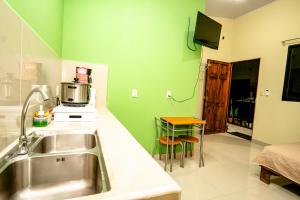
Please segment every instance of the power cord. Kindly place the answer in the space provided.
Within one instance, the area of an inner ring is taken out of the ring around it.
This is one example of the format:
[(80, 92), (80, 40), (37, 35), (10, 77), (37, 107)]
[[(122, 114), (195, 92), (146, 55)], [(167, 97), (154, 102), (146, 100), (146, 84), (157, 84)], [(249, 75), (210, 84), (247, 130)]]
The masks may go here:
[(194, 98), (196, 89), (197, 86), (199, 81), (201, 70), (202, 61), (203, 57), (203, 50), (201, 45), (200, 52), (201, 50), (200, 63), (198, 69), (198, 73), (196, 81), (194, 85), (192, 96), (188, 98), (182, 100), (178, 100), (176, 99), (172, 96), (170, 96), (170, 99), (178, 103), (182, 103), (192, 99)]
[(188, 49), (192, 51), (197, 51), (198, 50), (196, 46), (195, 42), (193, 42), (194, 46), (194, 49), (192, 49), (189, 45), (189, 38), (190, 24), (190, 17), (189, 15), (188, 22), (187, 37), (186, 42), (187, 40), (186, 46), (187, 44)]

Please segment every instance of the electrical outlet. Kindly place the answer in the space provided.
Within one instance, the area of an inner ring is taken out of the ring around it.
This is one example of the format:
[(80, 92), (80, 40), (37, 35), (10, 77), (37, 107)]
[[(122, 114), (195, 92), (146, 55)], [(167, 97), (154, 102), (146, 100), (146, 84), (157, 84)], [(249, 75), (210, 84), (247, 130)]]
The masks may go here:
[(138, 96), (138, 90), (136, 89), (132, 89), (131, 95), (132, 97), (137, 98)]
[(172, 92), (171, 91), (167, 91), (166, 94), (166, 98), (170, 99), (172, 96)]
[(263, 89), (265, 90), (261, 91), (261, 96), (266, 96), (267, 97), (271, 95), (271, 93), (269, 89)]
[(265, 92), (264, 93), (266, 97), (270, 96), (270, 90), (269, 89), (265, 89)]

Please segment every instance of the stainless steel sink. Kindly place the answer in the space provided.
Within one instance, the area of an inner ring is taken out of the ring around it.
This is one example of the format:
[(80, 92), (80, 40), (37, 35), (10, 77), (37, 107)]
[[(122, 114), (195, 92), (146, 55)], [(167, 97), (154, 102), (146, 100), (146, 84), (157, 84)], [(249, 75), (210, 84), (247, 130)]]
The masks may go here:
[(31, 145), (32, 149), (37, 151), (30, 152), (28, 155), (20, 156), (14, 156), (2, 159), (0, 163), (0, 200), (35, 200), (39, 199), (48, 200), (54, 200), (85, 196), (105, 192), (110, 190), (110, 186), (102, 153), (100, 144), (97, 137), (97, 132), (90, 134), (57, 134), (53, 136), (44, 136), (34, 141)]
[(96, 146), (96, 142), (95, 135), (93, 134), (57, 134), (59, 135), (55, 135), (47, 136), (43, 137), (33, 149), (32, 152), (41, 153), (50, 153), (66, 151), (75, 150), (86, 150), (94, 148)]

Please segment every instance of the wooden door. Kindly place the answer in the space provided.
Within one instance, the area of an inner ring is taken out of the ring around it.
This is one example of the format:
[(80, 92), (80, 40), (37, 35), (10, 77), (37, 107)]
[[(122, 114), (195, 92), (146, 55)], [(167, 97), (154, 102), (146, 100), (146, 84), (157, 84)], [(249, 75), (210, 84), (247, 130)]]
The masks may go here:
[(215, 107), (215, 100), (217, 95), (216, 88), (218, 88), (219, 81), (218, 80), (218, 72), (219, 70), (218, 65), (212, 65), (207, 69), (206, 78), (205, 96), (204, 101), (204, 111), (203, 116), (207, 123), (205, 127), (206, 129), (206, 131), (213, 132), (215, 129), (214, 119)]
[(229, 98), (230, 83), (231, 75), (231, 65), (232, 64), (218, 61), (208, 60), (209, 66), (206, 75), (206, 84), (205, 91), (204, 106), (203, 115), (207, 122), (206, 128), (206, 132), (213, 133), (217, 133), (226, 132), (226, 127), (227, 113)]

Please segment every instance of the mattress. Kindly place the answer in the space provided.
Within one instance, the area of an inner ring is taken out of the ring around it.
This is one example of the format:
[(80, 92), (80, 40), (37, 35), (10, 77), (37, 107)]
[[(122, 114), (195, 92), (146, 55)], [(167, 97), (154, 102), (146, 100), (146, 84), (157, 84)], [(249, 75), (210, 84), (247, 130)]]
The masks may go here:
[(300, 184), (300, 142), (298, 143), (287, 144), (281, 145), (272, 145), (264, 147), (263, 151), (256, 157), (255, 162), (262, 166), (266, 167), (293, 181), (299, 184)]

